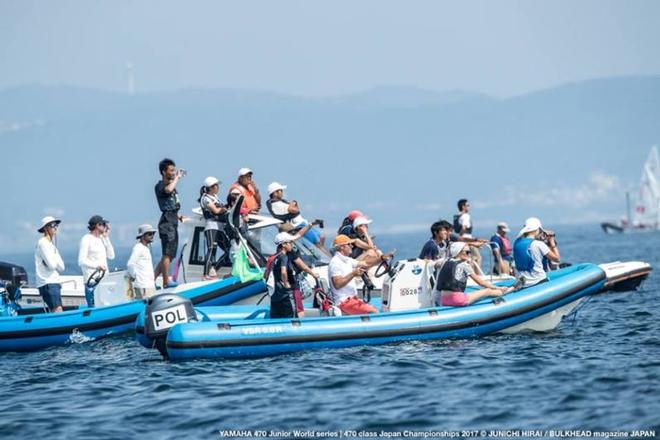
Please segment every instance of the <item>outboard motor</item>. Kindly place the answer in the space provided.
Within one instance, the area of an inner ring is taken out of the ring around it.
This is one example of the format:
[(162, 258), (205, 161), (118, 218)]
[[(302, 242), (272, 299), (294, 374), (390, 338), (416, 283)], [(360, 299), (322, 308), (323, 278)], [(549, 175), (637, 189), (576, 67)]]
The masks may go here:
[(146, 336), (153, 341), (154, 345), (164, 357), (167, 357), (166, 340), (169, 329), (180, 323), (197, 322), (197, 317), (192, 302), (188, 299), (176, 294), (170, 293), (164, 293), (149, 298), (146, 302), (144, 331)]

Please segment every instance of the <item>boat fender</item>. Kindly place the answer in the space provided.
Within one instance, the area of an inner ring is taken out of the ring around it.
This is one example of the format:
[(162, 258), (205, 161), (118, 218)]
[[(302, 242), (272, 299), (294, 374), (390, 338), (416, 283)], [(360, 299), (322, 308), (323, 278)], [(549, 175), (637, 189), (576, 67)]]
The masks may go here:
[(165, 343), (169, 330), (177, 324), (197, 321), (197, 316), (194, 308), (192, 302), (188, 299), (173, 293), (164, 293), (151, 297), (146, 301), (145, 312), (145, 336), (154, 342), (154, 346), (160, 351), (163, 356), (166, 356)]

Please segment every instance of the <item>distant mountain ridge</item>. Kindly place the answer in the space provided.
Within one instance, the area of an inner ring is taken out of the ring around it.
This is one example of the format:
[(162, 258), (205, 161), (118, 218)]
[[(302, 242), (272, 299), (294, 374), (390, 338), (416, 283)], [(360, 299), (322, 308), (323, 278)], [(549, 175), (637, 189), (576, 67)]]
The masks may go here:
[(63, 86), (23, 86), (0, 91), (0, 152), (6, 160), (0, 178), (5, 212), (12, 214), (0, 217), (0, 249), (34, 241), (33, 225), (46, 212), (59, 210), (68, 222), (83, 223), (92, 213), (102, 213), (115, 221), (136, 224), (159, 219), (152, 188), (158, 178), (157, 163), (163, 156), (171, 156), (189, 172), (180, 189), (186, 212), (195, 205), (200, 183), (209, 174), (222, 179), (224, 192), (240, 167), (247, 166), (255, 170), (255, 179), (263, 191), (273, 179), (288, 185), (288, 195), (301, 201), (306, 216), (326, 218), (329, 224), (337, 223), (348, 209), (361, 208), (375, 219), (374, 228), (384, 230), (412, 224), (424, 224), (453, 214), (457, 198), (466, 197), (475, 201), (474, 220), (487, 224), (502, 219), (516, 225), (532, 214), (549, 221), (576, 222), (617, 215), (623, 208), (623, 188), (636, 182), (649, 147), (660, 142), (660, 76), (609, 78), (580, 82), (505, 99), (459, 91), (445, 93), (398, 86), (377, 87), (361, 93), (335, 97), (298, 97), (263, 91), (194, 89), (133, 95)]

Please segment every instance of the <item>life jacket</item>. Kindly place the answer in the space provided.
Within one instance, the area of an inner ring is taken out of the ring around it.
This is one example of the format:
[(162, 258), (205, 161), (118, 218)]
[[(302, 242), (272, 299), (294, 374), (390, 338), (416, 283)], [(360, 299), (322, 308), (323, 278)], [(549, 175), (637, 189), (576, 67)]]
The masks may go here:
[(267, 208), (271, 215), (275, 218), (284, 222), (290, 222), (300, 214), (294, 214), (290, 213), (284, 214), (275, 214), (273, 210), (272, 204), (279, 201), (287, 204), (289, 203), (286, 199), (277, 200), (269, 199), (266, 203)]
[(206, 199), (210, 199), (211, 202), (216, 203), (216, 206), (221, 205), (217, 197), (209, 194), (204, 194), (200, 199), (200, 205), (204, 219), (208, 220), (212, 220), (220, 222), (226, 222), (228, 218), (228, 214), (226, 211), (225, 213), (216, 215), (209, 210), (207, 204), (203, 203)]
[(249, 189), (244, 187), (237, 182), (234, 182), (229, 188), (229, 194), (234, 189), (238, 189), (244, 197), (244, 199), (242, 207), (246, 208), (250, 211), (255, 211), (259, 209), (259, 206), (256, 197), (256, 193)]
[[(500, 250), (500, 255), (503, 257), (507, 257), (511, 255), (513, 250), (512, 246), (508, 237), (503, 236), (496, 234), (491, 237), (491, 242), (497, 244)], [(495, 253), (493, 250), (493, 256)]]
[(516, 239), (513, 246), (513, 253), (516, 269), (519, 271), (531, 272), (533, 270), (535, 262), (531, 256), (530, 251), (531, 244), (533, 243), (534, 239), (530, 238), (521, 237)]
[(456, 271), (459, 264), (464, 261), (457, 259), (449, 259), (443, 264), (438, 273), (436, 285), (437, 290), (442, 290), (456, 292), (464, 292), (467, 284), (467, 279), (463, 281), (456, 280)]
[[(453, 222), (454, 232), (458, 234), (461, 234), (462, 226), (459, 221), (463, 213), (457, 213), (459, 214), (455, 214), (453, 218)], [(472, 223), (469, 228), (466, 229), (464, 233), (467, 234), (472, 234)]]

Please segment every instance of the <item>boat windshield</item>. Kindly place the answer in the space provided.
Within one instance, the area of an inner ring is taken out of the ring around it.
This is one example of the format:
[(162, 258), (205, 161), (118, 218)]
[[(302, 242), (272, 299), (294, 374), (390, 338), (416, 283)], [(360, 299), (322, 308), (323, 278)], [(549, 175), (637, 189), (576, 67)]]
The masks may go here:
[[(262, 255), (267, 258), (276, 253), (276, 246), (274, 242), (275, 235), (279, 232), (277, 225), (272, 225), (261, 228), (250, 230), (247, 235), (250, 242)], [(304, 262), (308, 265), (320, 266), (329, 264), (329, 258), (318, 249), (317, 247), (304, 237), (302, 237), (295, 241), (295, 246), (299, 251)]]

